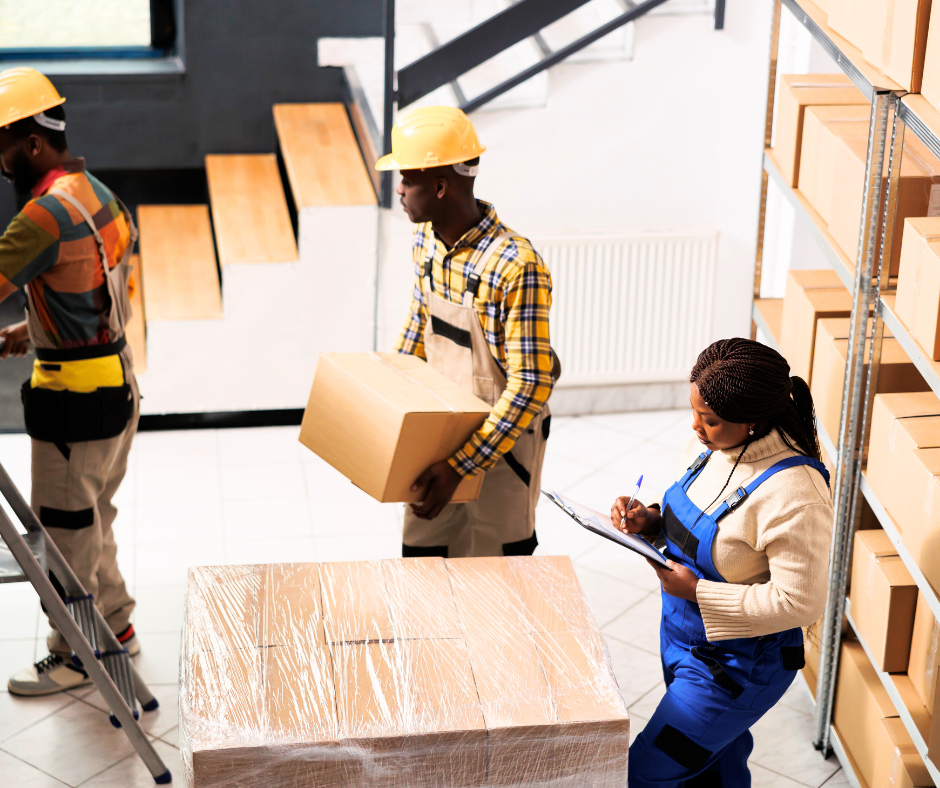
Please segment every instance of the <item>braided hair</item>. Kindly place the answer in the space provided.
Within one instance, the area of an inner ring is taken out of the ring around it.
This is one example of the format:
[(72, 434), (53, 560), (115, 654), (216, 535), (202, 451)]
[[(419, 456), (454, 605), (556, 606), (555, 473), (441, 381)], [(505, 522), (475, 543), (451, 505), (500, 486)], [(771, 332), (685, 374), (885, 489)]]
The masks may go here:
[(749, 339), (731, 338), (715, 342), (700, 354), (690, 374), (690, 382), (696, 384), (703, 399), (719, 418), (736, 423), (760, 423), (769, 430), (776, 428), (785, 444), (795, 452), (817, 460), (822, 460), (816, 429), (814, 406), (808, 385), (802, 378), (790, 375), (789, 365), (782, 355), (770, 347)]

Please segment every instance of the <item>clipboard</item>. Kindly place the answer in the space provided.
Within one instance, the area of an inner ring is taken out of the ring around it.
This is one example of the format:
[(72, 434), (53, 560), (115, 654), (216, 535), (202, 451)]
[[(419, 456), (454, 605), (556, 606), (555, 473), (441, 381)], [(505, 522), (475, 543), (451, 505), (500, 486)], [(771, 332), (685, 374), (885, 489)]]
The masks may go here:
[(542, 493), (576, 522), (587, 530), (592, 532), (655, 562), (660, 565), (668, 567), (667, 562), (662, 553), (644, 538), (634, 534), (626, 534), (613, 527), (608, 516), (574, 502), (551, 489), (547, 490), (543, 489)]

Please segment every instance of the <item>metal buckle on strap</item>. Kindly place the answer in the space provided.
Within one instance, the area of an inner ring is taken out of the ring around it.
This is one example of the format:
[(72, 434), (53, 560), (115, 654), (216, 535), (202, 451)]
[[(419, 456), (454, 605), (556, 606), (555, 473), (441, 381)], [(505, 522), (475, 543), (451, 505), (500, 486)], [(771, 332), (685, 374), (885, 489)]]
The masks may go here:
[(703, 454), (698, 457), (688, 469), (688, 471), (694, 473), (698, 471), (708, 460), (708, 455)]
[(738, 487), (725, 501), (725, 503), (728, 507), (728, 512), (733, 511), (747, 499), (749, 494), (744, 487)]
[(424, 270), (424, 277), (431, 277), (433, 269), (433, 256), (429, 256), (425, 261)]

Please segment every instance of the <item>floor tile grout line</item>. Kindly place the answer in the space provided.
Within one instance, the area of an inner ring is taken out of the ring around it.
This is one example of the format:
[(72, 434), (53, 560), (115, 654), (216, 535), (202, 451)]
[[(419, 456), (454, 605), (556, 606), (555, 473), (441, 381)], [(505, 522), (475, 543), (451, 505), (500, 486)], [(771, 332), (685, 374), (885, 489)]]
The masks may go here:
[(66, 783), (43, 769), (11, 752), (10, 751), (3, 749), (1, 745), (0, 748), (5, 754), (45, 775), (64, 786), (73, 787), (68, 783)]
[[(824, 779), (823, 783), (816, 785), (810, 784), (786, 774), (784, 774), (775, 769), (769, 767), (757, 760), (753, 760), (754, 763), (763, 769), (771, 773), (789, 780), (807, 788), (820, 788), (840, 771), (841, 769), (838, 770)], [(752, 761), (752, 757), (748, 760)]]
[(115, 761), (104, 768), (88, 777), (75, 785), (75, 788), (80, 788), (116, 766), (128, 760), (133, 757), (140, 757), (136, 750), (137, 749), (132, 749), (131, 753)]
[(4, 739), (0, 740), (0, 749), (3, 749), (4, 745), (16, 738), (26, 731), (56, 715), (80, 701), (80, 699), (70, 695), (69, 696), (72, 700), (46, 715), (38, 719)]

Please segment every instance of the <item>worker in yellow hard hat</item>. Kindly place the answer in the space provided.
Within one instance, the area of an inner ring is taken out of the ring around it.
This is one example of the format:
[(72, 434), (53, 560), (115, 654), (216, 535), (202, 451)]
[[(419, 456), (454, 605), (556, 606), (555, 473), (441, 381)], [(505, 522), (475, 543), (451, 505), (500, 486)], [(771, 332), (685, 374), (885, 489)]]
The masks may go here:
[[(474, 183), (484, 149), (469, 118), (460, 110), (448, 107), (430, 107), (413, 111), (392, 127), (392, 152), (376, 162), (377, 170), (401, 170), (401, 182), (397, 190), (407, 217), (417, 225), (413, 239), (415, 282), (411, 310), (395, 349), (399, 352), (416, 355), (493, 406), (487, 421), (454, 456), (429, 466), (414, 483), (413, 491), (425, 490), (424, 501), (406, 508), (403, 538), (403, 556), (531, 555), (538, 544), (534, 529), (542, 463), (551, 420), (547, 404), (558, 370), (548, 337), (552, 285), (550, 273), (530, 242), (501, 223), (492, 205), (474, 198)], [(479, 500), (467, 503), (449, 503), (463, 477), (485, 473)]]
[[(28, 307), (27, 320), (0, 329), (0, 358), (25, 354), (30, 344), (36, 354), (32, 373), (22, 390), (26, 429), (31, 438), (32, 468), (31, 505), (46, 530), (129, 654), (140, 651), (130, 618), (134, 605), (117, 564), (113, 524), (117, 511), (112, 500), (124, 476), (131, 443), (137, 427), (139, 398), (131, 353), (123, 334), (129, 315), (130, 258), (137, 235), (132, 218), (119, 199), (85, 169), (84, 159), (72, 157), (66, 142), (64, 100), (44, 75), (30, 67), (0, 71), (0, 172), (13, 183), (20, 209), (0, 239), (0, 300), (23, 289)], [(8, 691), (20, 695), (46, 695), (89, 683), (88, 676), (53, 623), (48, 656), (10, 678)]]

